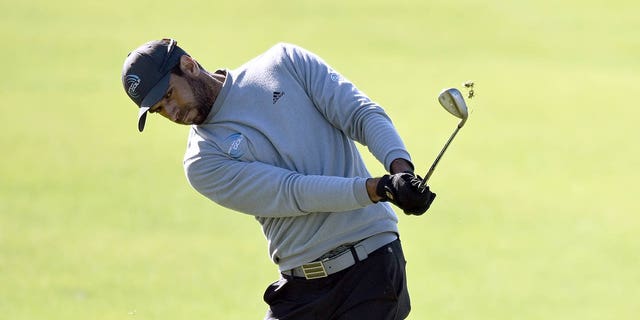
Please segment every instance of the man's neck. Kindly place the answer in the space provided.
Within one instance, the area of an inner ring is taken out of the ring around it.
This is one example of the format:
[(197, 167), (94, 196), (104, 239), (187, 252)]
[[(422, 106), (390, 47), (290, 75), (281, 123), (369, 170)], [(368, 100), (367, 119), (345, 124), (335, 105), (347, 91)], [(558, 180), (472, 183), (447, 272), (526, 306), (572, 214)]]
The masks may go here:
[(216, 72), (208, 74), (211, 80), (209, 83), (214, 93), (214, 98), (217, 98), (223, 86), (226, 79), (227, 72), (224, 70), (217, 70)]

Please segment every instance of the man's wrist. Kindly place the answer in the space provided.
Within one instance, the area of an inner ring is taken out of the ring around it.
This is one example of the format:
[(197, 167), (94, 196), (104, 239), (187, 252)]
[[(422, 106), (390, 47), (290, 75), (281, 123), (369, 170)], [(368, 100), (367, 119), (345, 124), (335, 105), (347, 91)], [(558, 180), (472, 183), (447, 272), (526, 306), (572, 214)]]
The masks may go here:
[(366, 186), (367, 192), (371, 201), (375, 203), (379, 202), (382, 198), (383, 197), (378, 196), (376, 191), (378, 183), (380, 179), (381, 178), (370, 178), (366, 180)]
[(393, 160), (390, 166), (390, 173), (393, 174), (403, 172), (412, 172), (414, 171), (414, 167), (412, 163), (408, 160), (401, 158), (396, 158), (398, 159)]

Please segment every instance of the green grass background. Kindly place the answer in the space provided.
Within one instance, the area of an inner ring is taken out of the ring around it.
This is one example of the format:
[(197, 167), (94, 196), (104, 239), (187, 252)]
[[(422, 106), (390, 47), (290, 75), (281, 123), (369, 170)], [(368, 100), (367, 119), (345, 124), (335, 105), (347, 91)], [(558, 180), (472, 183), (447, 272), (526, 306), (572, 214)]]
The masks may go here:
[[(477, 97), (470, 102), (473, 113), (429, 183), (439, 196), (426, 217), (400, 217), (414, 307), (410, 319), (637, 319), (640, 309), (640, 210), (637, 181), (640, 158), (637, 97), (640, 93), (640, 3), (631, 0), (503, 1), (310, 1), (121, 1), (0, 1), (0, 117), (0, 319), (261, 319), (266, 309), (261, 299), (264, 287), (278, 276), (268, 257), (259, 226), (251, 217), (223, 209), (194, 192), (185, 181), (181, 164), (188, 129), (152, 116), (143, 135), (136, 131), (136, 106), (124, 95), (120, 80), (121, 65), (128, 51), (151, 39), (173, 37), (207, 68), (236, 67), (279, 41), (294, 42), (316, 52), (387, 109), (405, 140), (421, 173), (426, 171), (458, 121), (438, 106), (435, 98), (441, 89), (475, 79)], [(367, 155), (372, 173), (382, 174), (383, 168)]]

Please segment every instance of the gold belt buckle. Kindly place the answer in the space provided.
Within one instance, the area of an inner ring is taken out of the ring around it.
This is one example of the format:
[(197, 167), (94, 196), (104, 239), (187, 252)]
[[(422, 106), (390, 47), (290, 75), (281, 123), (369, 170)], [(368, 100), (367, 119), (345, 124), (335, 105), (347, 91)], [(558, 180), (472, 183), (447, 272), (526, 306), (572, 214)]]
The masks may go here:
[(306, 264), (302, 265), (302, 269), (305, 277), (308, 280), (322, 278), (329, 276), (326, 272), (324, 265), (322, 261), (315, 261), (317, 262), (313, 262)]

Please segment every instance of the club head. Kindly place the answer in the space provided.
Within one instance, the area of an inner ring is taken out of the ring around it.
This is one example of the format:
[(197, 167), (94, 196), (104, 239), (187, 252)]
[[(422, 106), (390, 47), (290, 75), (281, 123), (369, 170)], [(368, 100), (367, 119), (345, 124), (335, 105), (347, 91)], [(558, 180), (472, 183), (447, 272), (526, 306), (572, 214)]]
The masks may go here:
[(444, 90), (439, 94), (438, 99), (439, 102), (448, 112), (462, 120), (458, 126), (462, 127), (466, 121), (468, 117), (468, 109), (465, 101), (462, 94), (458, 89), (454, 88), (449, 88)]

